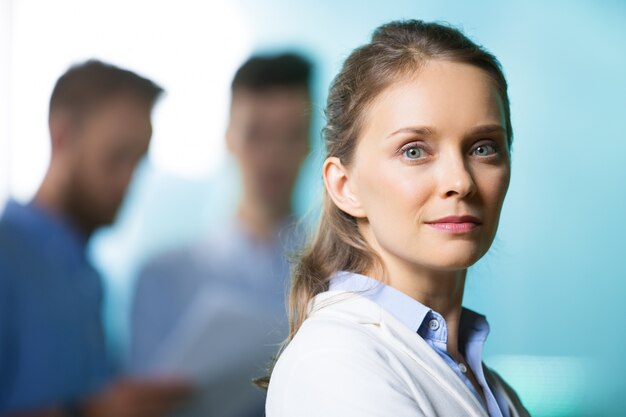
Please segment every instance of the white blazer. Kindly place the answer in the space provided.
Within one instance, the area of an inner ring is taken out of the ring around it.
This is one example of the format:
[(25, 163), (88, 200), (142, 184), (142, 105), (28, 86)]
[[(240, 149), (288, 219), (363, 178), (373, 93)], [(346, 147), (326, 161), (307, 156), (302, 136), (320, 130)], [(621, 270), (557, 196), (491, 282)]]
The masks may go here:
[[(419, 336), (374, 302), (354, 293), (339, 291), (327, 291), (316, 296), (311, 305), (311, 313), (277, 361), (271, 376), (266, 405), (266, 417), (488, 417), (488, 413), (476, 397), (436, 352)], [(513, 390), (494, 372), (483, 366), (486, 378), (494, 389), (503, 393), (508, 400), (511, 417), (530, 417)]]

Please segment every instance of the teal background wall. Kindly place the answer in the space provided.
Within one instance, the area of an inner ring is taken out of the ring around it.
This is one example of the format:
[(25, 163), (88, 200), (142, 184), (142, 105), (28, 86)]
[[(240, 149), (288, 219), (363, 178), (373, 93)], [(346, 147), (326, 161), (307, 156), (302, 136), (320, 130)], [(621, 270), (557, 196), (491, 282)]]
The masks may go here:
[[(514, 130), (513, 175), (497, 239), (490, 253), (472, 269), (466, 292), (466, 305), (487, 314), (493, 329), (486, 348), (486, 362), (494, 366), (518, 391), (534, 416), (626, 416), (626, 241), (626, 2), (617, 1), (515, 1), (334, 1), (240, 0), (241, 8), (249, 20), (255, 49), (270, 51), (292, 46), (317, 60), (315, 103), (314, 151), (302, 175), (296, 198), (297, 211), (302, 215), (315, 208), (320, 188), (318, 168), (321, 161), (319, 133), (327, 86), (350, 50), (366, 41), (374, 27), (389, 20), (407, 18), (447, 21), (462, 28), (468, 35), (491, 50), (501, 61), (509, 81)], [(140, 169), (117, 226), (99, 233), (92, 247), (94, 257), (106, 276), (111, 297), (107, 316), (116, 349), (123, 351), (126, 333), (125, 318), (133, 278), (142, 263), (162, 249), (186, 242), (215, 227), (234, 208), (238, 194), (237, 175), (231, 161), (225, 161), (220, 175), (190, 182), (159, 172), (148, 161)]]

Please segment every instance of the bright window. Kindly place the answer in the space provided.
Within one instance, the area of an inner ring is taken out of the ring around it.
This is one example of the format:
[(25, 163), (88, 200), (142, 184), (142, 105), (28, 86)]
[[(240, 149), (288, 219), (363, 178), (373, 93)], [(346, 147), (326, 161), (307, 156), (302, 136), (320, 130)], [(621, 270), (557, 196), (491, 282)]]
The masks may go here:
[(218, 167), (225, 154), (223, 139), (228, 106), (228, 86), (234, 70), (250, 52), (250, 36), (242, 15), (231, 1), (219, 0), (208, 2), (192, 1), (172, 2), (141, 0), (128, 1), (118, 0), (99, 1), (63, 0), (48, 1), (26, 0), (0, 0), (0, 189), (0, 204), (9, 193), (23, 201), (31, 199), (45, 173), (50, 153), (47, 126), (48, 100), (55, 81), (70, 65), (94, 57), (133, 70), (154, 80), (166, 89), (167, 94), (154, 112), (154, 135), (149, 156), (153, 165), (177, 176), (187, 178), (206, 177)]

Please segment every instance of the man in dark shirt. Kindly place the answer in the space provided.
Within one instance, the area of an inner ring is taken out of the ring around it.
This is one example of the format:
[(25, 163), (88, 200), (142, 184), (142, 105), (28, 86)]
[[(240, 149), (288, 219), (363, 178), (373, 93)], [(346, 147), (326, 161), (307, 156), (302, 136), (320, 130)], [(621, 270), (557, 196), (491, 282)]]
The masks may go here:
[(89, 61), (69, 69), (56, 83), (50, 102), (49, 124), (51, 141), (51, 161), (45, 177), (33, 200), (25, 206), (10, 200), (0, 221), (0, 415), (116, 417), (150, 417), (165, 414), (188, 390), (187, 383), (173, 378), (156, 380), (115, 379), (107, 358), (101, 317), (102, 289), (101, 279), (86, 257), (86, 244), (96, 228), (113, 222), (137, 164), (147, 151), (152, 132), (150, 112), (163, 90), (156, 84), (131, 72), (97, 61)]

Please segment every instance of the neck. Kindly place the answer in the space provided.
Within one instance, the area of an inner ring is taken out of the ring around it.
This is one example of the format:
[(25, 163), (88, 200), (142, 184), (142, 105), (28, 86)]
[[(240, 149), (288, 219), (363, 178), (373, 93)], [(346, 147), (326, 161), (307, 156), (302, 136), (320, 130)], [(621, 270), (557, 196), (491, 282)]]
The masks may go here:
[(385, 262), (385, 268), (387, 273), (383, 275), (389, 285), (397, 289), (439, 313), (448, 321), (456, 321), (461, 311), (466, 275), (467, 269), (448, 271), (434, 270), (423, 266), (405, 265), (399, 263)]
[[(382, 280), (392, 287), (400, 291), (440, 314), (445, 319), (448, 330), (448, 338), (447, 347), (449, 352), (455, 357), (459, 357), (458, 339), (463, 296), (467, 269), (453, 270), (439, 270), (401, 260), (385, 251), (371, 239), (366, 239), (372, 247), (381, 257), (383, 263), (382, 267), (378, 267), (368, 273), (368, 275)], [(369, 235), (368, 230), (362, 230), (365, 236)]]
[(417, 266), (407, 267), (396, 265), (385, 265), (388, 273), (387, 278), (389, 285), (397, 289), (442, 315), (446, 322), (448, 331), (447, 348), (449, 353), (456, 358), (462, 357), (459, 351), (459, 332), (465, 281), (467, 270), (449, 271), (439, 271)]
[(274, 206), (269, 206), (253, 200), (249, 198), (244, 198), (241, 202), (238, 209), (238, 217), (248, 231), (252, 234), (255, 239), (262, 241), (269, 241), (273, 240), (279, 228), (287, 217), (291, 215), (291, 208), (289, 204)]

